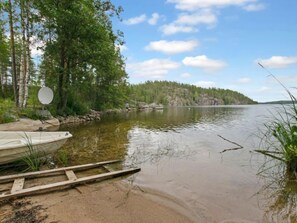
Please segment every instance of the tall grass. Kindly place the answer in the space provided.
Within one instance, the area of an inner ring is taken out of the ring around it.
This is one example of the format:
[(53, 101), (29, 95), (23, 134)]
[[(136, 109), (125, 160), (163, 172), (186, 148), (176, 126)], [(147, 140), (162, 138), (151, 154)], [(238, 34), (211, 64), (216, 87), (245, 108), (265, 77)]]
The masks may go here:
[(44, 155), (36, 149), (34, 147), (31, 139), (29, 136), (25, 135), (26, 145), (28, 149), (26, 156), (23, 157), (22, 160), (26, 165), (28, 168), (26, 169), (32, 171), (36, 171), (40, 170), (41, 165), (42, 167), (43, 162), (42, 158)]
[[(277, 112), (274, 116), (274, 120), (270, 122), (265, 125), (266, 129), (263, 138), (265, 149), (257, 150), (256, 151), (274, 160), (277, 160), (286, 165), (285, 166), (287, 171), (297, 173), (297, 99), (275, 76), (270, 73), (284, 88), (290, 97), (291, 105), (283, 105), (281, 110)], [(265, 69), (260, 63), (259, 65)]]
[(69, 154), (66, 150), (62, 149), (58, 150), (58, 151), (55, 157), (59, 164), (60, 164), (66, 167), (67, 166), (69, 165), (70, 159)]

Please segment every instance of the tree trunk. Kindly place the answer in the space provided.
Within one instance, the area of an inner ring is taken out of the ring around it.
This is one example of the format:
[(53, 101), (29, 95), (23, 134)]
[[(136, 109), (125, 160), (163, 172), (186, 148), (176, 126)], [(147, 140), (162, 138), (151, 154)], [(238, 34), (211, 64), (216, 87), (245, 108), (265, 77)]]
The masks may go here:
[(24, 79), (25, 65), (24, 67), (25, 62), (25, 58), (23, 54), (23, 51), (21, 57), (20, 69), (19, 78), (18, 87), (19, 85), (18, 93), (19, 107), (22, 107), (24, 95), (23, 92), (24, 94)]
[(7, 65), (3, 64), (2, 63), (1, 72), (1, 89), (2, 95), (5, 99), (6, 95), (7, 83), (8, 79), (7, 74)]
[(26, 107), (27, 104), (29, 83), (30, 77), (30, 62), (31, 58), (30, 47), (30, 36), (31, 38), (30, 31), (30, 27), (29, 29), (30, 24), (30, 20), (29, 16), (30, 14), (30, 10), (29, 1), (26, 1), (26, 22), (25, 26), (26, 32), (26, 50), (25, 48), (26, 56), (26, 73), (25, 71), (26, 76), (24, 78), (24, 96), (23, 107)]
[(22, 47), (21, 62), (20, 67), (19, 84), (19, 106), (22, 107), (23, 107), (24, 98), (25, 80), (27, 68), (26, 47), (26, 39), (25, 26), (25, 22), (24, 1), (21, 1), (20, 3), (20, 7), (21, 13), (20, 11), (21, 16), (21, 20), (22, 36)]
[(64, 42), (61, 43), (60, 61), (59, 75), (58, 82), (58, 91), (59, 101), (57, 105), (57, 110), (61, 113), (63, 113), (65, 108), (66, 103), (65, 102), (65, 93), (64, 89), (65, 85), (65, 65), (66, 64), (65, 59), (65, 49)]
[(4, 92), (3, 77), (3, 66), (5, 66), (1, 64), (1, 61), (0, 63), (0, 85), (1, 89), (0, 96), (3, 97), (4, 97)]
[(9, 11), (9, 16), (10, 34), (11, 54), (12, 60), (12, 78), (14, 94), (15, 103), (17, 107), (19, 107), (18, 92), (17, 78), (16, 65), (15, 45), (14, 40), (14, 32), (13, 23), (12, 6), (12, 0), (10, 0), (8, 1)]

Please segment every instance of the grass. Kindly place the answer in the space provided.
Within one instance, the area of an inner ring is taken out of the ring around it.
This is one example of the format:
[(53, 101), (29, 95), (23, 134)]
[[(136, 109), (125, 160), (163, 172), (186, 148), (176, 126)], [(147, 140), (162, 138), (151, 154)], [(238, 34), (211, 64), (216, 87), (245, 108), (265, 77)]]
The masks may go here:
[(26, 135), (25, 140), (26, 138), (26, 144), (28, 149), (27, 154), (26, 156), (22, 158), (22, 161), (26, 164), (27, 168), (27, 170), (34, 171), (39, 171), (41, 166), (42, 166), (43, 162), (42, 158), (44, 154), (43, 154), (35, 149), (32, 143), (32, 142), (31, 138)]
[(66, 167), (67, 165), (68, 167), (70, 159), (69, 157), (69, 153), (65, 150), (63, 149), (62, 149), (58, 150), (58, 151), (55, 157), (57, 158), (55, 159), (59, 162), (58, 163)]
[(30, 86), (27, 107), (22, 109), (16, 107), (12, 97), (4, 98), (0, 98), (0, 124), (12, 122), (16, 121), (19, 117), (26, 117), (35, 120), (44, 120), (48, 118), (43, 116), (38, 113), (38, 112), (42, 107), (38, 99), (38, 92), (40, 88), (39, 86)]
[(12, 100), (8, 99), (0, 99), (0, 124), (5, 123), (7, 123), (15, 121), (17, 117), (16, 113), (13, 108), (14, 108), (14, 102)]
[[(270, 73), (270, 75), (280, 83), (284, 88), (287, 92), (290, 98), (291, 104), (289, 105), (282, 105), (282, 110), (278, 111), (276, 116), (274, 116), (274, 120), (270, 122), (265, 125), (266, 129), (263, 136), (264, 148), (266, 149), (256, 150), (255, 151), (260, 153), (273, 160), (277, 160), (286, 166), (286, 171), (297, 173), (297, 99), (275, 76)], [(264, 69), (264, 67), (260, 64)]]

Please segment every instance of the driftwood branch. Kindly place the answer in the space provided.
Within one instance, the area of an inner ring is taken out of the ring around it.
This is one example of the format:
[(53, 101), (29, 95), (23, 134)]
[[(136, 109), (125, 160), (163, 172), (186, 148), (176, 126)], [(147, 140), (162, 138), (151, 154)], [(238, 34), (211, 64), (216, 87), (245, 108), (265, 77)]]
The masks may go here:
[(228, 142), (237, 146), (238, 147), (227, 149), (225, 149), (219, 153), (223, 153), (228, 151), (232, 151), (236, 150), (243, 149), (243, 148), (244, 147), (239, 144), (235, 142), (229, 140), (225, 138), (220, 135), (218, 135), (219, 137)]

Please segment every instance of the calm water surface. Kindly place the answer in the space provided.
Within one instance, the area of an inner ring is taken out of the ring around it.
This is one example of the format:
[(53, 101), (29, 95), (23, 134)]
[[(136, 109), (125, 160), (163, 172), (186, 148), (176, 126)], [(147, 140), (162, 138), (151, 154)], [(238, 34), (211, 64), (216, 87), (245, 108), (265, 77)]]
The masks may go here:
[[(274, 106), (260, 105), (253, 106), (237, 106), (182, 108), (174, 108), (150, 112), (130, 112), (119, 114), (105, 115), (101, 121), (77, 126), (65, 126), (61, 129), (67, 129), (73, 134), (73, 138), (69, 140), (64, 148), (69, 152), (72, 164), (79, 164), (104, 160), (117, 159), (124, 159), (126, 165), (135, 165), (141, 167), (142, 171), (133, 177), (134, 184), (160, 192), (178, 201), (179, 205), (186, 209), (196, 222), (296, 222), (294, 216), (296, 208), (294, 198), (296, 194), (291, 194), (287, 191), (294, 191), (294, 185), (290, 182), (281, 183), (271, 190), (268, 185), (272, 182), (268, 179), (260, 178), (257, 173), (264, 160), (262, 156), (251, 152), (259, 147), (260, 137), (260, 130), (266, 122), (272, 119), (272, 113), (276, 112)], [(245, 148), (221, 153), (224, 149), (231, 149), (238, 146), (222, 138), (233, 141)]]

